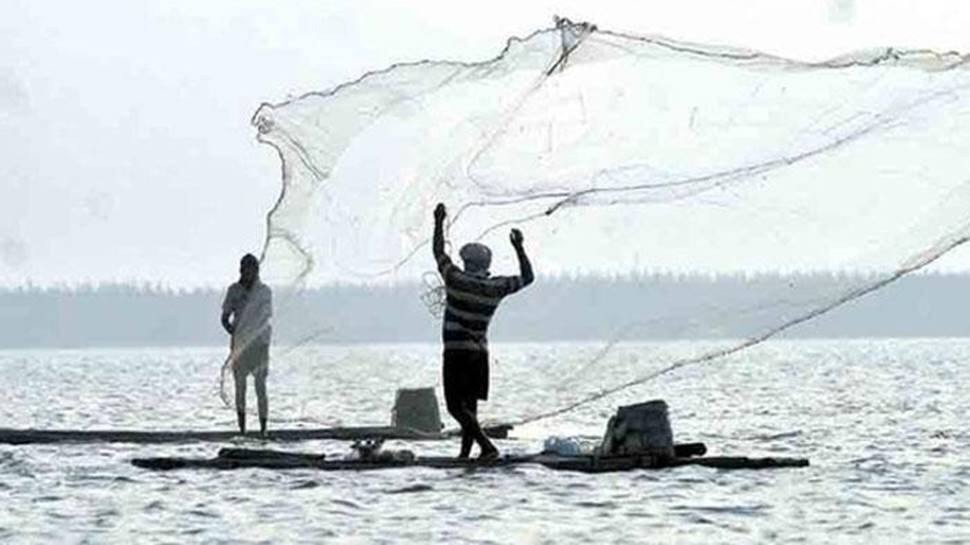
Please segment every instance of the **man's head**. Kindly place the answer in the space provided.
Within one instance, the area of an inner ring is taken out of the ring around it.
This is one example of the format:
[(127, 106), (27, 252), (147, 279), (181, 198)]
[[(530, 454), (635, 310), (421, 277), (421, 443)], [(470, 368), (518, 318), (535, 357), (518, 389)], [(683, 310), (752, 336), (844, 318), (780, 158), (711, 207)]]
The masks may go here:
[(259, 276), (259, 261), (253, 254), (245, 254), (240, 261), (240, 283), (248, 287), (252, 286)]
[(465, 272), (477, 276), (488, 276), (492, 257), (490, 249), (485, 245), (478, 243), (470, 243), (463, 246), (459, 251), (459, 255), (463, 261)]

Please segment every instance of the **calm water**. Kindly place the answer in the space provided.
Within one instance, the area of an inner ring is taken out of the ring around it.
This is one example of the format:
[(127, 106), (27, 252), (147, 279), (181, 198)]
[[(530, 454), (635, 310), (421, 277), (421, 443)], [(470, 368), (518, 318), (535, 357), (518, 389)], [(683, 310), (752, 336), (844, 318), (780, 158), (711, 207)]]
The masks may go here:
[[(471, 471), (404, 469), (362, 473), (278, 472), (262, 470), (152, 473), (129, 465), (131, 457), (158, 455), (213, 455), (222, 444), (0, 446), (0, 542), (183, 543), (187, 542), (478, 543), (738, 543), (742, 542), (877, 543), (970, 543), (970, 377), (970, 340), (879, 340), (875, 341), (778, 341), (716, 363), (685, 368), (559, 418), (517, 428), (513, 439), (498, 442), (504, 452), (535, 452), (548, 435), (599, 435), (615, 405), (656, 398), (667, 399), (677, 440), (704, 441), (715, 454), (806, 456), (811, 468), (729, 472), (696, 467), (599, 475), (576, 474), (529, 466)], [(222, 352), (216, 348), (0, 352), (0, 427), (181, 429), (232, 428), (235, 414), (222, 406), (215, 389)], [(397, 387), (439, 386), (437, 348), (430, 345), (305, 348), (274, 357), (270, 374), (271, 427), (386, 424)], [(658, 343), (624, 347), (596, 366), (587, 365), (598, 345), (495, 345), (492, 398), (483, 408), (487, 419), (512, 418), (565, 403), (582, 394), (655, 369), (674, 358), (706, 348), (702, 343)], [(267, 446), (339, 454), (348, 452), (345, 442), (318, 441)], [(454, 442), (397, 443), (421, 454), (451, 454), (459, 447)]]

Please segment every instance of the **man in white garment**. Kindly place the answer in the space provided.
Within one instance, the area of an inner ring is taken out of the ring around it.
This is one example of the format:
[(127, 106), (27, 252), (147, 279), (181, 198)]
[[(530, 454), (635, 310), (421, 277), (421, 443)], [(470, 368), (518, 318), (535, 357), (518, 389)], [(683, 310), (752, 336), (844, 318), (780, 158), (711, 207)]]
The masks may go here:
[(229, 286), (223, 304), (221, 320), (223, 327), (231, 336), (230, 364), (234, 377), (237, 415), (240, 432), (246, 434), (246, 417), (245, 412), (247, 376), (253, 374), (257, 400), (261, 434), (265, 436), (267, 427), (268, 403), (266, 391), (266, 379), (268, 374), (269, 348), (271, 338), (272, 294), (270, 288), (259, 280), (259, 260), (251, 254), (246, 254), (240, 261), (240, 280)]

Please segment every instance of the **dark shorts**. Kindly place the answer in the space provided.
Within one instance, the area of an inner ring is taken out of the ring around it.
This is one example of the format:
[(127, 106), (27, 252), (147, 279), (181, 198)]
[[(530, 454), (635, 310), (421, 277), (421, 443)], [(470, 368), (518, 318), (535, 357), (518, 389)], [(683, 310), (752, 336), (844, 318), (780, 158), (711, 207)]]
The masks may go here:
[(483, 351), (459, 350), (445, 350), (443, 358), (443, 380), (446, 402), (470, 400), (486, 400), (488, 396), (489, 382), (489, 376), (488, 353)]

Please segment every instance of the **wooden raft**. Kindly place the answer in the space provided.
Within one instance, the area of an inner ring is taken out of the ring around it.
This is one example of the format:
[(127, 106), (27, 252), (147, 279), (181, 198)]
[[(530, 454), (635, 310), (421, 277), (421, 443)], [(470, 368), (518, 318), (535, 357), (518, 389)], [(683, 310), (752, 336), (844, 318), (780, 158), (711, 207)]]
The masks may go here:
[[(236, 431), (148, 431), (126, 430), (53, 430), (0, 428), (0, 444), (17, 445), (63, 443), (126, 443), (149, 444), (207, 442), (226, 442), (241, 437)], [(345, 427), (302, 429), (288, 429), (270, 430), (266, 440), (283, 442), (331, 439), (340, 440), (378, 439), (423, 440), (444, 440), (455, 436), (456, 432), (431, 433), (405, 428), (385, 426), (367, 427)], [(494, 438), (506, 438), (511, 426), (485, 427), (486, 434)], [(260, 437), (251, 432), (246, 437)]]
[(222, 449), (215, 458), (154, 457), (133, 459), (131, 463), (137, 467), (154, 470), (197, 469), (230, 470), (248, 468), (258, 468), (278, 470), (309, 469), (328, 471), (361, 471), (400, 468), (414, 468), (453, 469), (502, 467), (526, 464), (537, 464), (555, 470), (595, 473), (647, 469), (657, 469), (693, 465), (724, 469), (755, 469), (805, 467), (809, 465), (808, 459), (792, 458), (757, 458), (720, 456), (678, 457), (664, 459), (649, 455), (614, 456), (604, 457), (587, 455), (575, 456), (563, 456), (552, 454), (540, 454), (521, 456), (506, 456), (490, 461), (444, 457), (421, 457), (409, 460), (327, 460), (325, 455), (248, 449)]

